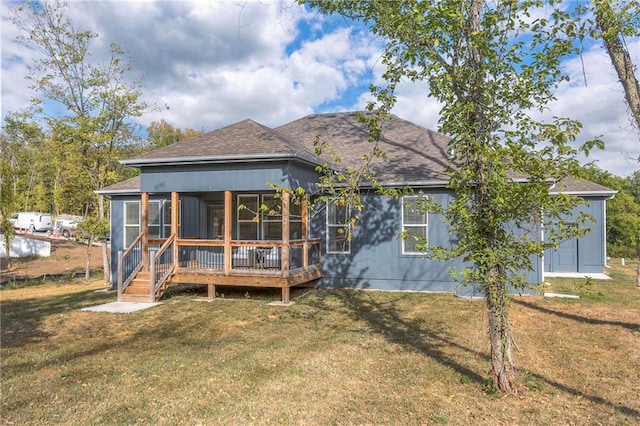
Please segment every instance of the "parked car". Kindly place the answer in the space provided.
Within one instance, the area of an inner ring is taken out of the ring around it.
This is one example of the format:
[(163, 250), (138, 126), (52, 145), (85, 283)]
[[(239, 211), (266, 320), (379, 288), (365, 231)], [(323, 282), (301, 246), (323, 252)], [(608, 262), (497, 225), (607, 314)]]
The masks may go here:
[(45, 232), (51, 230), (53, 222), (51, 214), (38, 212), (18, 212), (10, 220), (13, 224), (14, 228), (18, 230), (26, 230), (30, 232)]
[(82, 232), (77, 226), (85, 219), (81, 216), (65, 215), (59, 215), (54, 228), (54, 232), (66, 238), (75, 237), (79, 237)]

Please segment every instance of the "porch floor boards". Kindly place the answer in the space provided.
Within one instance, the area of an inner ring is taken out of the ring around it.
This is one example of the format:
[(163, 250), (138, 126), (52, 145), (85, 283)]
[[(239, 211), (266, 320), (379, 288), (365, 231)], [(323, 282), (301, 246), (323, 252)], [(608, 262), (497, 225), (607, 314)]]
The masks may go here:
[(168, 280), (172, 283), (213, 285), (228, 286), (261, 287), (282, 288), (305, 284), (321, 278), (322, 272), (320, 266), (311, 266), (305, 269), (301, 268), (290, 270), (288, 276), (283, 276), (282, 270), (233, 270), (226, 276), (223, 270), (217, 269), (208, 269), (178, 268), (175, 272)]

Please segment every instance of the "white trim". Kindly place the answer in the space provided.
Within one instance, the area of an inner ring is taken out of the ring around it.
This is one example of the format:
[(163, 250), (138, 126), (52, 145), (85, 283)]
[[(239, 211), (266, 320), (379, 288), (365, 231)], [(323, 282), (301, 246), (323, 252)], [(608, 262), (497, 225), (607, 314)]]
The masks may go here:
[[(430, 198), (426, 195), (406, 195), (401, 197), (400, 224), (401, 232), (404, 232), (407, 227), (420, 227), (425, 229), (425, 239), (428, 246), (429, 242), (429, 216), (428, 211), (423, 212), (425, 217), (425, 223), (419, 224), (411, 224), (405, 225), (404, 221), (405, 199), (411, 199)], [(409, 256), (421, 256), (425, 254), (420, 251), (406, 251), (406, 239), (401, 237), (401, 254)]]
[[(350, 254), (351, 252), (350, 229), (349, 224), (329, 224), (330, 206), (335, 205), (332, 200), (328, 200), (326, 205), (325, 224), (326, 246), (326, 254)], [(344, 251), (335, 251), (330, 250), (330, 234), (329, 232), (330, 226), (337, 228), (344, 227), (347, 233), (345, 243), (348, 249)], [(350, 216), (351, 212), (351, 207), (348, 203), (346, 206), (347, 210), (346, 215), (347, 222)]]
[(123, 218), (122, 222), (123, 232), (123, 247), (125, 248), (129, 247), (127, 240), (127, 227), (133, 228), (135, 224), (129, 224), (128, 226), (127, 219), (127, 204), (136, 204), (138, 207), (138, 219), (137, 228), (138, 230), (136, 236), (140, 233), (141, 219), (141, 201), (137, 200), (127, 200), (123, 202)]

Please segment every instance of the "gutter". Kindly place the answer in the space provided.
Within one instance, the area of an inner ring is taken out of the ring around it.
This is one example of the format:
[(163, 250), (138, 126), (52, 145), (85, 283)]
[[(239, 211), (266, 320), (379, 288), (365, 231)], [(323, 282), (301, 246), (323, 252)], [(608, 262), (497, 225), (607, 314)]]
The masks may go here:
[(282, 154), (262, 154), (250, 157), (246, 156), (242, 157), (234, 156), (200, 156), (178, 157), (154, 158), (149, 158), (120, 160), (119, 162), (124, 165), (136, 167), (159, 165), (190, 165), (220, 163), (252, 163), (268, 161), (289, 160), (296, 160), (310, 165), (317, 166), (322, 163), (313, 162), (294, 153)]

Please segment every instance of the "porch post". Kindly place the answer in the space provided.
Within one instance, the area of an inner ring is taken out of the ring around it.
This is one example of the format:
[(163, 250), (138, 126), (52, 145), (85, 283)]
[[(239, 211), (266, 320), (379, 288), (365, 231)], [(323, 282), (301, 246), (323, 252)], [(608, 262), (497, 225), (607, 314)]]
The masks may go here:
[(223, 229), (224, 236), (224, 275), (230, 275), (232, 263), (232, 249), (231, 245), (232, 233), (232, 223), (233, 217), (232, 204), (233, 206), (232, 192), (227, 190), (224, 196), (224, 231)]
[(308, 266), (308, 259), (309, 261), (308, 253), (309, 249), (308, 238), (308, 216), (307, 203), (306, 198), (303, 197), (301, 201), (301, 216), (302, 238), (304, 239), (303, 248), (303, 267), (306, 269)]
[(142, 243), (142, 270), (147, 271), (149, 270), (149, 246), (148, 223), (148, 212), (149, 194), (144, 191), (141, 195), (141, 221)]
[(180, 215), (179, 206), (179, 192), (171, 192), (171, 233), (174, 237), (173, 250), (173, 254), (174, 266), (177, 268), (178, 265), (179, 249), (177, 242), (179, 230), (179, 219)]
[(283, 276), (287, 277), (289, 273), (289, 253), (290, 249), (289, 245), (290, 241), (289, 237), (290, 233), (290, 193), (287, 191), (283, 191), (282, 194), (282, 242), (282, 254), (281, 265)]

